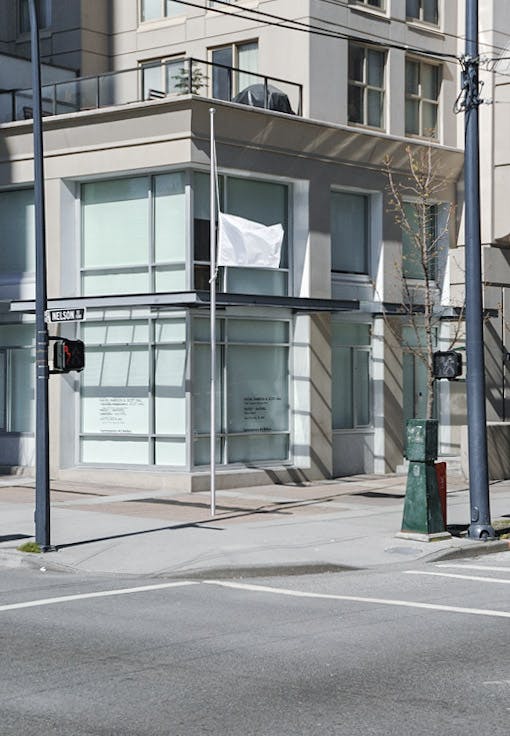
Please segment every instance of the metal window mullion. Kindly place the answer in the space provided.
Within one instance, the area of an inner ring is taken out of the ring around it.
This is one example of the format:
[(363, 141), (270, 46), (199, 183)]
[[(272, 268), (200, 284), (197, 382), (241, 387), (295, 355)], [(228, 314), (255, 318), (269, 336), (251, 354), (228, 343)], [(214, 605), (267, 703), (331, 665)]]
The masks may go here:
[(148, 457), (149, 465), (156, 465), (155, 410), (156, 384), (156, 337), (155, 333), (156, 327), (156, 321), (153, 317), (149, 316), (148, 321), (148, 336), (147, 355), (149, 374), (148, 397), (149, 405), (148, 428), (148, 436), (149, 450)]
[(227, 373), (228, 355), (228, 329), (227, 327), (228, 321), (225, 317), (223, 320), (223, 339), (219, 342), (220, 352), (220, 374), (221, 378), (220, 385), (220, 406), (221, 410), (220, 439), (220, 460), (222, 464), (227, 465), (229, 460), (228, 421), (228, 382), (230, 370)]
[(147, 204), (149, 212), (148, 223), (148, 236), (147, 261), (149, 288), (149, 292), (155, 292), (155, 234), (155, 176), (148, 176), (148, 188), (147, 192), (148, 202)]
[[(185, 279), (186, 289), (190, 289), (194, 288), (194, 198), (194, 184), (193, 173), (190, 169), (186, 169), (185, 174), (185, 220), (186, 224), (185, 235)], [(187, 325), (190, 330), (189, 334), (191, 335), (191, 319)]]
[(186, 468), (189, 473), (194, 464), (193, 451), (193, 432), (192, 393), (193, 389), (192, 382), (193, 371), (192, 369), (195, 358), (194, 353), (195, 344), (192, 339), (192, 317), (191, 310), (186, 310), (185, 319), (186, 338), (185, 345), (186, 352), (185, 391), (185, 416)]
[(4, 413), (3, 420), (4, 428), (3, 426), (3, 431), (8, 432), (10, 427), (9, 408), (10, 403), (8, 399), (12, 392), (7, 390), (8, 385), (10, 387), (9, 373), (10, 373), (8, 365), (9, 361), (8, 359), (10, 351), (8, 349), (0, 351), (0, 358), (3, 362), (4, 374), (4, 384), (1, 388), (3, 392)]

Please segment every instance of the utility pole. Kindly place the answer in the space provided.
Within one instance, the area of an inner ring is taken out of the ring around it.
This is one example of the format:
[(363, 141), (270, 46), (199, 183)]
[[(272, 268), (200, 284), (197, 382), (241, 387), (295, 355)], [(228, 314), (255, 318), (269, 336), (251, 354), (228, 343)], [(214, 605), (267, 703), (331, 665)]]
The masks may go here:
[(466, 288), (466, 325), (467, 393), (469, 472), (471, 520), (467, 535), (472, 539), (484, 541), (495, 536), (490, 517), (486, 414), (485, 368), (484, 359), (482, 283), (481, 264), (480, 199), (479, 166), (479, 65), (478, 34), (478, 0), (466, 0), (466, 53), (464, 61), (463, 82), (465, 93), (465, 192)]
[(45, 314), (47, 303), (44, 180), (41, 88), (41, 74), (39, 40), (39, 27), (36, 0), (28, 0), (31, 40), (32, 95), (33, 111), (35, 232), (36, 264), (35, 302), (36, 330), (36, 486), (35, 513), (35, 541), (45, 553), (53, 549), (50, 543), (50, 516), (48, 386), (49, 381), (48, 358), (48, 331), (45, 319)]

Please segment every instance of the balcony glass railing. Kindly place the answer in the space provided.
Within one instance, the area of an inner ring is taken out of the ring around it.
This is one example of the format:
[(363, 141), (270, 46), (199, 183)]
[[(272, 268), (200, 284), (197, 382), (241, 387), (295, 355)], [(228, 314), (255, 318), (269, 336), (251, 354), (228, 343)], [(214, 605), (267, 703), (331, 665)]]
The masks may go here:
[[(183, 58), (154, 64), (148, 64), (137, 68), (107, 73), (98, 76), (78, 78), (42, 86), (42, 99), (43, 117), (140, 102), (145, 100), (175, 97), (181, 95), (194, 94), (302, 116), (302, 85), (250, 71), (190, 58)], [(33, 114), (32, 89), (0, 92), (0, 122), (32, 119)]]

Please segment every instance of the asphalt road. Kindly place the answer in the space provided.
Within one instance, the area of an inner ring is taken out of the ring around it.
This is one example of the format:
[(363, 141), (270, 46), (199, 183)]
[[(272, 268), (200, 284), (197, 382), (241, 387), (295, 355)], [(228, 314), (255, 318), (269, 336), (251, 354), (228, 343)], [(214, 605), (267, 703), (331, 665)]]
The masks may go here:
[(106, 576), (96, 577), (31, 570), (0, 570), (0, 733), (4, 736), (38, 733), (50, 736), (201, 736), (304, 736), (462, 734), (484, 732), (506, 736), (510, 730), (510, 556), (508, 552), (477, 560), (321, 575), (205, 582)]

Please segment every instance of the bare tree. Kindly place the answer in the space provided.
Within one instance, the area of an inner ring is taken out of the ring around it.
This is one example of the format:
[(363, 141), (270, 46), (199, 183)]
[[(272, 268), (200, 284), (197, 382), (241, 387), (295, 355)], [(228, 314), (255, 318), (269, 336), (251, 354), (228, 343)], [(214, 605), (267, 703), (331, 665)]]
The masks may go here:
[[(435, 350), (435, 333), (441, 318), (438, 302), (437, 280), (443, 251), (449, 247), (448, 234), (455, 207), (452, 203), (441, 208), (441, 218), (437, 209), (444, 189), (444, 181), (431, 146), (424, 148), (406, 148), (408, 175), (397, 179), (391, 167), (391, 161), (388, 157), (385, 162), (389, 196), (389, 207), (402, 231), (403, 248), (402, 261), (394, 266), (402, 287), (402, 310), (406, 325), (413, 329), (416, 344), (405, 346), (426, 367), (426, 419), (432, 418), (434, 409), (434, 391), (433, 354)], [(452, 347), (458, 337), (463, 317), (463, 306), (458, 311), (458, 317), (448, 349)], [(387, 321), (393, 331), (393, 326)]]

